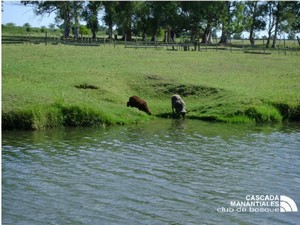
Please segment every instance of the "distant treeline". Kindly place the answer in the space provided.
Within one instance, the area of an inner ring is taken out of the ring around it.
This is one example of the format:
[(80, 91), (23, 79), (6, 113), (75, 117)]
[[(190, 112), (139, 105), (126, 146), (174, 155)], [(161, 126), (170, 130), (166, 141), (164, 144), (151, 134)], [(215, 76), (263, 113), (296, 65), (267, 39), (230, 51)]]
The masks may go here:
[[(44, 26), (40, 27), (33, 27), (28, 23), (26, 23), (22, 26), (18, 26), (13, 23), (8, 23), (6, 24), (2, 24), (2, 36), (13, 35), (24, 35), (41, 36), (45, 36), (46, 31), (49, 35), (55, 35), (53, 36), (61, 37), (63, 33), (64, 29), (59, 27), (57, 28), (56, 29), (54, 24), (50, 24), (48, 27)], [(90, 36), (91, 34), (91, 30), (86, 27), (86, 25), (80, 25), (79, 32), (80, 36)], [(97, 32), (97, 35), (101, 35), (101, 36), (105, 35), (105, 31), (106, 31), (105, 27), (101, 27)]]
[(242, 32), (249, 32), (249, 42), (253, 45), (258, 32), (265, 31), (267, 41), (266, 46), (276, 47), (276, 41), (281, 34), (288, 34), (288, 39), (296, 39), (296, 34), (300, 32), (300, 1), (21, 1), (22, 4), (33, 6), (35, 14), (40, 15), (52, 13), (56, 13), (56, 22), (63, 31), (63, 36), (66, 38), (72, 36), (78, 38), (83, 27), (80, 25), (80, 21), (85, 21), (87, 29), (90, 29), (92, 38), (96, 39), (98, 31), (102, 29), (101, 23), (107, 28), (106, 32), (111, 39), (115, 37), (114, 35), (121, 35), (123, 39), (131, 40), (132, 36), (151, 37), (153, 41), (162, 34), (167, 42), (172, 42), (176, 37), (180, 37), (182, 34), (189, 35), (191, 41), (198, 40), (202, 43), (210, 43), (218, 30), (221, 31), (219, 42), (226, 44), (231, 37), (241, 35)]

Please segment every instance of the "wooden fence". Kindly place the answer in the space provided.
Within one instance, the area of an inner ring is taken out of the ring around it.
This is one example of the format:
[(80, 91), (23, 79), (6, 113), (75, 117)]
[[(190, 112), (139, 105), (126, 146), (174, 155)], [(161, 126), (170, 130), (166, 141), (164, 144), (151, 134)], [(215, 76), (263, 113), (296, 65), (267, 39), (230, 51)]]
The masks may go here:
[(192, 42), (187, 39), (186, 40), (182, 39), (178, 41), (170, 43), (161, 41), (154, 42), (149, 40), (143, 40), (138, 37), (134, 37), (131, 41), (111, 40), (102, 37), (102, 38), (93, 39), (89, 37), (81, 37), (77, 39), (71, 38), (62, 38), (58, 36), (48, 35), (46, 32), (44, 36), (34, 36), (29, 34), (23, 35), (24, 34), (12, 35), (2, 35), (2, 44), (12, 44), (16, 45), (20, 44), (27, 45), (37, 44), (52, 45), (62, 45), (85, 46), (92, 46), (92, 47), (108, 45), (116, 46), (117, 45), (126, 47), (124, 48), (147, 49), (165, 49), (171, 51), (216, 51), (214, 52), (223, 51), (241, 51), (245, 53), (256, 54), (269, 54), (273, 53), (284, 54), (293, 54), (300, 55), (300, 40), (295, 40), (277, 39), (277, 48), (266, 47), (266, 39), (259, 39), (255, 40), (255, 45), (251, 46), (249, 40), (241, 39), (230, 39), (226, 45), (220, 44), (218, 39), (213, 39), (212, 43), (208, 44), (204, 44), (199, 42)]

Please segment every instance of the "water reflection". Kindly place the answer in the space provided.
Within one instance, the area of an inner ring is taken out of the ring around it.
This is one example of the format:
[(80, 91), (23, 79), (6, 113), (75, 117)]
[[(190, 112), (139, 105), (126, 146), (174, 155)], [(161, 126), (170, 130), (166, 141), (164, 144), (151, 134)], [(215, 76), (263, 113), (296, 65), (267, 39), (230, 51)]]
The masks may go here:
[(85, 128), (50, 130), (39, 132), (4, 132), (2, 143), (3, 224), (168, 224), (199, 224), (199, 220), (206, 224), (241, 224), (248, 221), (244, 224), (295, 224), (299, 219), (298, 214), (225, 214), (216, 212), (217, 207), (226, 206), (232, 200), (241, 199), (248, 194), (284, 194), (293, 198), (296, 202), (300, 202), (299, 190), (300, 140), (300, 129), (299, 124), (261, 126), (249, 125), (232, 125), (185, 120), (156, 120), (148, 123), (121, 127), (111, 127), (103, 129)]

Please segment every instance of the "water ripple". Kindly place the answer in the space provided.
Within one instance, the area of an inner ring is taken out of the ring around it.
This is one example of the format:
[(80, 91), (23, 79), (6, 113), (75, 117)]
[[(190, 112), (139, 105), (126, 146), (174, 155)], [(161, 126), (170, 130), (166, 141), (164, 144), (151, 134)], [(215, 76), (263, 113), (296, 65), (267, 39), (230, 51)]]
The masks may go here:
[(300, 162), (300, 129), (254, 127), (250, 129), (202, 123), (170, 124), (165, 120), (151, 126), (138, 126), (115, 128), (102, 130), (84, 129), (34, 133), (4, 134), (2, 148), (3, 160), (2, 179), (3, 224), (178, 224), (215, 224), (241, 224), (247, 221), (251, 224), (294, 224), (299, 218), (298, 214), (226, 214), (217, 212), (217, 208), (228, 205), (231, 200), (243, 199), (246, 194), (283, 194), (293, 197), (296, 202), (300, 202), (299, 190), (300, 180), (298, 169)]

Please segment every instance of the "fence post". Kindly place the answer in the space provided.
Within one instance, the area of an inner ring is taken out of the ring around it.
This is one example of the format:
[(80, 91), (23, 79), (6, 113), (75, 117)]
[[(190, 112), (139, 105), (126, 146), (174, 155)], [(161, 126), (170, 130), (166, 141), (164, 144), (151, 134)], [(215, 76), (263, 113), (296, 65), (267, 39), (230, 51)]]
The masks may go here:
[(242, 41), (242, 48), (243, 52), (245, 52), (244, 45), (244, 36), (243, 34)]
[(45, 44), (47, 47), (47, 37), (48, 39), (47, 34), (47, 30), (45, 33)]
[(137, 35), (136, 37), (136, 50), (137, 48)]
[(125, 35), (125, 44), (124, 42), (125, 46), (124, 47), (126, 48), (127, 35), (126, 33)]
[(285, 56), (287, 54), (286, 50), (286, 46), (285, 37), (284, 38), (284, 48)]
[(281, 38), (279, 38), (279, 44), (277, 44), (278, 48), (278, 54), (280, 54), (280, 50), (281, 42)]

